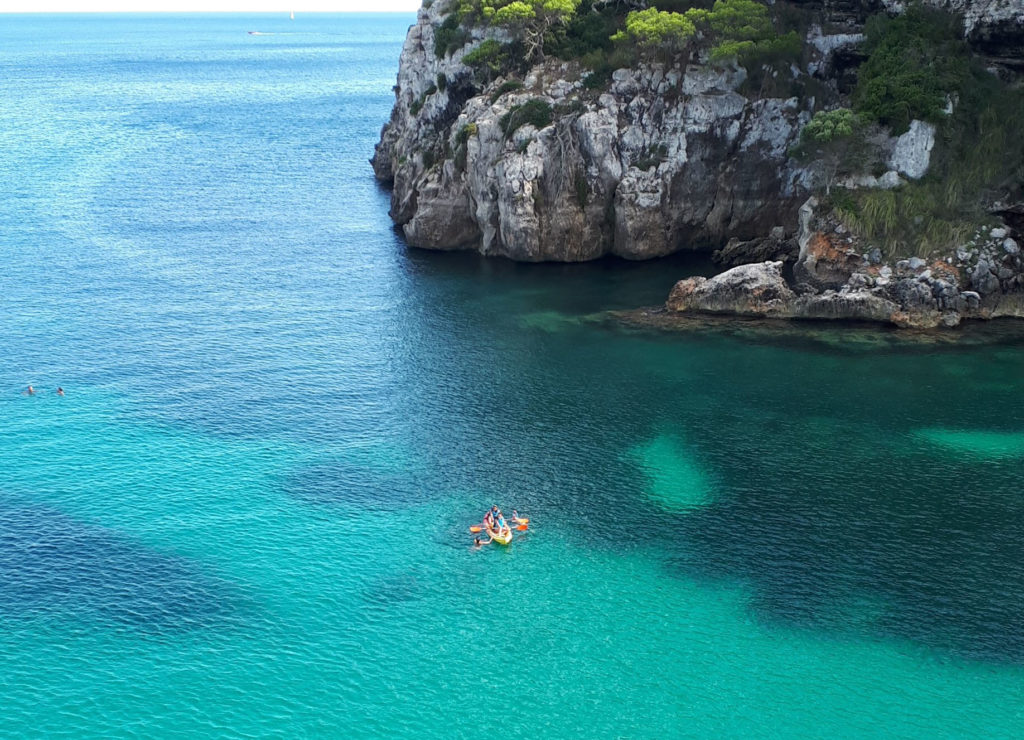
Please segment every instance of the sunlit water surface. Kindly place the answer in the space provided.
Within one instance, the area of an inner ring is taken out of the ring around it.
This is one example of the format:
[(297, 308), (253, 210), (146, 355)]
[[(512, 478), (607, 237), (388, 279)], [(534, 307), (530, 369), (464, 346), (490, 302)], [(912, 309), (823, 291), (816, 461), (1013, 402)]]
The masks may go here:
[[(376, 185), (366, 161), (391, 106), (399, 49), (411, 16), (300, 16), (292, 23), (282, 16), (0, 16), (0, 626), (0, 735), (558, 737), (794, 736), (1011, 737), (1024, 734), (1024, 347), (1014, 340), (978, 347), (823, 342), (752, 340), (708, 332), (655, 335), (592, 319), (595, 312), (661, 302), (675, 278), (705, 268), (695, 260), (538, 267), (408, 250), (390, 227), (387, 193)], [(532, 525), (507, 548), (473, 549), (467, 528), (492, 501), (527, 514)]]

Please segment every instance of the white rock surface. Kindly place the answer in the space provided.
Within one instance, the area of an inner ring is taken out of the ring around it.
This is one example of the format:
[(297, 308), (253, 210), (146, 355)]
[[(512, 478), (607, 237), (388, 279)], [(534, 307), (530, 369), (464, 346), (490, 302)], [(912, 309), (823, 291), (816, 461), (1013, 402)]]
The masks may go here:
[(930, 155), (935, 143), (935, 126), (929, 123), (918, 120), (911, 121), (909, 130), (898, 138), (887, 165), (894, 170), (903, 175), (912, 179), (919, 179), (927, 173), (930, 162)]

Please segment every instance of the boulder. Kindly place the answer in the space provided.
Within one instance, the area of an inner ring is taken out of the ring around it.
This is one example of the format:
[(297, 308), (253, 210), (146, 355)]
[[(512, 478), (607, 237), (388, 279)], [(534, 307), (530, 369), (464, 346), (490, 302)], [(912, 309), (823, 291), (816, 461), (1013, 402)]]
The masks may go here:
[(861, 262), (861, 255), (852, 249), (850, 244), (834, 233), (827, 233), (823, 231), (816, 231), (808, 236), (803, 242), (795, 268), (795, 275), (798, 280), (809, 284), (820, 290), (840, 287), (847, 281)]
[(666, 306), (669, 311), (687, 312), (727, 313), (736, 315), (773, 316), (784, 317), (792, 315), (792, 306), (796, 296), (782, 277), (782, 261), (769, 261), (761, 263), (740, 265), (710, 278), (694, 277), (679, 281), (671, 291)]
[(846, 292), (826, 291), (825, 293), (801, 296), (794, 305), (793, 316), (801, 318), (864, 321), (889, 322), (898, 311), (898, 307), (895, 303), (880, 295), (866, 291), (852, 291)]
[(971, 288), (979, 294), (985, 296), (997, 292), (1000, 288), (998, 276), (993, 273), (989, 264), (985, 259), (979, 260), (974, 270), (970, 275), (970, 282)]

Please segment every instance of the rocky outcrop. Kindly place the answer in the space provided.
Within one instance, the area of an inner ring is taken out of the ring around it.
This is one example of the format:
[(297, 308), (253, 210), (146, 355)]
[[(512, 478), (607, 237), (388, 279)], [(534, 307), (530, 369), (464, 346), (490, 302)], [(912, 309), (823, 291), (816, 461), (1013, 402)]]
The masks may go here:
[(673, 287), (665, 307), (676, 312), (692, 311), (772, 317), (791, 317), (796, 297), (782, 276), (782, 261), (739, 265), (712, 278), (693, 277), (680, 281)]
[(774, 261), (793, 262), (798, 257), (799, 248), (795, 239), (787, 238), (784, 227), (776, 225), (767, 236), (750, 240), (730, 239), (724, 247), (712, 253), (712, 258), (717, 263), (730, 266), (758, 262)]
[(780, 261), (738, 266), (709, 279), (689, 278), (676, 283), (666, 303), (666, 310), (677, 313), (703, 313), (799, 319), (833, 319), (889, 323), (904, 328), (956, 327), (963, 319), (987, 319), (1010, 316), (1024, 318), (1024, 262), (1018, 242), (1005, 227), (976, 233), (966, 246), (947, 259), (906, 258), (887, 265), (878, 249), (861, 252), (861, 243), (838, 224), (814, 217), (815, 199), (810, 199), (801, 209), (800, 256), (794, 270), (796, 285), (791, 287), (783, 277)]
[(846, 230), (827, 234), (812, 228), (811, 222), (814, 217), (814, 209), (818, 204), (817, 199), (812, 197), (800, 208), (800, 233), (798, 238), (799, 252), (794, 272), (797, 281), (818, 290), (837, 288), (847, 282), (862, 259), (852, 245), (852, 238), (843, 238)]
[[(864, 19), (883, 6), (895, 12), (905, 6), (900, 0), (798, 3), (809, 19), (804, 60), (770, 84), (751, 84), (740, 66), (717, 66), (699, 58), (672, 66), (650, 63), (615, 71), (610, 85), (591, 91), (583, 82), (589, 71), (577, 63), (551, 62), (530, 69), (517, 90), (504, 78), (482, 83), (464, 62), (465, 55), (489, 37), (508, 41), (507, 32), (485, 25), (464, 29), (466, 44), (435, 53), (435, 37), (456, 0), (436, 0), (422, 8), (403, 45), (393, 112), (371, 161), (377, 178), (392, 185), (391, 214), (411, 245), (437, 249), (467, 249), (529, 261), (581, 261), (611, 254), (639, 260), (682, 250), (716, 248), (731, 239), (749, 243), (781, 224), (788, 236), (796, 231), (796, 210), (810, 192), (824, 185), (816, 166), (799, 164), (787, 155), (811, 113), (848, 92), (857, 63)], [(1024, 0), (927, 0), (932, 4), (962, 14), (966, 38), (994, 57), (1020, 60), (1024, 38)], [(888, 170), (843, 178), (843, 186), (891, 188), (926, 175), (936, 134), (934, 125), (916, 120), (905, 134), (886, 142)], [(538, 128), (528, 124), (506, 134), (501, 123), (516, 107), (531, 102), (550, 107), (552, 119)], [(762, 246), (727, 262), (770, 256)], [(763, 91), (788, 88), (803, 94), (780, 98)]]
[(909, 130), (897, 138), (888, 162), (889, 167), (894, 171), (911, 179), (919, 179), (927, 173), (930, 162), (931, 152), (935, 143), (936, 130), (935, 125), (914, 119), (910, 125)]

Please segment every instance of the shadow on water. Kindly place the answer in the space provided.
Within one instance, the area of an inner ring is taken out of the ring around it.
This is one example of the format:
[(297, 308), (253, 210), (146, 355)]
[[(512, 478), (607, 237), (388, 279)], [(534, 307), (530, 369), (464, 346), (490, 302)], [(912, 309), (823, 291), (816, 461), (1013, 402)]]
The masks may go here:
[(528, 286), (530, 293), (546, 308), (563, 312), (584, 314), (609, 309), (630, 309), (642, 306), (663, 303), (675, 282), (689, 276), (710, 276), (721, 270), (705, 252), (681, 252), (655, 260), (633, 261), (611, 256), (588, 262), (576, 263), (523, 263), (500, 257), (486, 257), (474, 252), (440, 252), (406, 247), (409, 269), (427, 281), (443, 283), (447, 291), (458, 290), (469, 296), (482, 295), (492, 300), (518, 294), (514, 286)]
[[(573, 294), (572, 265), (559, 275), (517, 265), (480, 265), (444, 256), (444, 267), (466, 275), (472, 297), (493, 291), (486, 283), (506, 281), (505, 271), (528, 271), (487, 304), (502, 309), (486, 316), (448, 313), (431, 335), (433, 346), (464, 362), (457, 380), (428, 366), (419, 368), (423, 389), (410, 391), (410, 414), (418, 419), (421, 458), (445, 461), (461, 489), (496, 493), (540, 521), (563, 522), (569, 537), (589, 547), (626, 551), (653, 544), (664, 549), (669, 569), (683, 578), (741, 583), (750, 588), (750, 611), (764, 622), (865, 639), (909, 640), (962, 658), (1024, 664), (1024, 516), (1020, 507), (1024, 478), (1020, 457), (986, 458), (949, 450), (950, 443), (1013, 452), (1016, 438), (945, 435), (952, 420), (970, 420), (1005, 436), (1024, 428), (1019, 410), (1019, 327), (996, 323), (979, 327), (983, 344), (902, 343), (885, 330), (866, 339), (870, 352), (850, 338), (847, 328), (811, 327), (828, 333), (827, 341), (797, 333), (766, 341), (705, 331), (693, 334), (607, 331), (606, 326), (550, 321), (543, 329), (520, 321), (515, 332), (495, 330), (506, 316), (543, 311), (586, 311), (610, 287), (593, 274), (582, 296)], [(564, 292), (527, 290), (550, 280), (567, 281)], [(437, 450), (442, 422), (446, 449)], [(444, 406), (432, 399), (444, 386)], [(441, 272), (432, 257), (426, 270)], [(701, 489), (675, 493), (672, 486)]]
[(384, 616), (392, 612), (396, 606), (422, 599), (430, 586), (430, 580), (425, 574), (416, 570), (409, 570), (380, 577), (362, 590), (361, 596), (364, 609), (380, 616)]
[(913, 640), (969, 658), (1024, 663), (1024, 626), (1019, 613), (1024, 600), (1024, 556), (1020, 510), (1007, 494), (1007, 467), (979, 471), (968, 485), (998, 494), (982, 504), (964, 497), (964, 481), (952, 480), (924, 457), (876, 459), (870, 469), (900, 471), (881, 478), (859, 476), (852, 470), (838, 471), (827, 485), (812, 469), (791, 470), (784, 480), (752, 470), (725, 486), (718, 501), (704, 509), (667, 516), (670, 525), (686, 535), (671, 542), (673, 566), (680, 573), (711, 579), (739, 579), (752, 589), (751, 609), (762, 620), (800, 627)]
[[(873, 639), (906, 639), (968, 659), (1024, 664), (1024, 511), (1021, 507), (1024, 474), (1019, 439), (1024, 422), (1014, 402), (1020, 392), (1012, 358), (953, 351), (925, 359), (900, 352), (856, 358), (828, 353), (796, 353), (769, 347), (718, 346), (723, 356), (712, 361), (724, 386), (667, 401), (665, 415), (687, 431), (692, 453), (715, 477), (716, 489), (707, 504), (676, 512), (660, 508), (671, 569), (684, 577), (744, 582), (751, 590), (750, 610), (765, 622)], [(954, 419), (965, 426), (982, 424), (984, 432), (938, 433)]]
[[(396, 342), (388, 363), (388, 411), (402, 423), (392, 430), (404, 446), (320, 460), (282, 482), (286, 491), (300, 501), (358, 510), (396, 511), (454, 491), (477, 492), (480, 505), (514, 506), (538, 522), (557, 523), (571, 542), (623, 552), (662, 547), (671, 571), (684, 578), (742, 583), (750, 589), (750, 611), (766, 625), (784, 625), (862, 639), (904, 639), (969, 659), (1024, 663), (1024, 527), (1018, 503), (1024, 480), (1019, 458), (971, 458), (948, 445), (1013, 451), (1017, 442), (943, 433), (954, 419), (973, 419), (1009, 434), (1024, 428), (1019, 409), (1020, 346), (1016, 339), (972, 345), (894, 341), (892, 331), (853, 337), (847, 328), (815, 326), (816, 337), (795, 332), (766, 340), (705, 330), (694, 333), (609, 331), (606, 324), (574, 320), (608, 305), (640, 305), (665, 292), (684, 267), (646, 264), (528, 265), (470, 255), (409, 251), (406, 268), (418, 288), (393, 316)], [(402, 581), (379, 589), (401, 600)]]
[(195, 564), (183, 558), (153, 551), (100, 526), (84, 523), (53, 509), (0, 498), (0, 615), (7, 618), (55, 617), (83, 617), (152, 634), (211, 628), (223, 629), (241, 621), (233, 588), (227, 583), (200, 571)]

